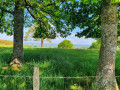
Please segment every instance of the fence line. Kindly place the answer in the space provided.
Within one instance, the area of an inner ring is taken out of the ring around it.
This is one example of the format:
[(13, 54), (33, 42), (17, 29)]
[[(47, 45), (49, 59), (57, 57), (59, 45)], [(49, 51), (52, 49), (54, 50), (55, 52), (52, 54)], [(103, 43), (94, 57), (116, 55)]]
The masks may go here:
[[(40, 86), (40, 81), (38, 80), (43, 79), (79, 79), (92, 78), (103, 77), (101, 76), (87, 76), (73, 77), (68, 76), (70, 77), (40, 77), (39, 74), (39, 67), (34, 66), (34, 69), (33, 76), (23, 76), (9, 75), (0, 75), (0, 77), (7, 77), (20, 78), (32, 78), (33, 84), (33, 90), (39, 90), (40, 89), (39, 84)], [(116, 77), (120, 77), (120, 76), (116, 76)], [(105, 76), (108, 77), (108, 75)]]
[(22, 76), (10, 75), (0, 75), (0, 77), (16, 77), (27, 78), (32, 78), (34, 76)]
[[(95, 78), (99, 76), (82, 76), (84, 77), (38, 77), (42, 79), (42, 78), (45, 79), (43, 78), (48, 79), (48, 78), (52, 79), (56, 78), (63, 79), (72, 79), (79, 78), (77, 79), (82, 78), (94, 78), (95, 77)], [(0, 77), (15, 77), (20, 78), (18, 77), (25, 78), (33, 78), (33, 76), (22, 76), (10, 75), (0, 75)], [(116, 76), (116, 77), (120, 77), (120, 76)]]

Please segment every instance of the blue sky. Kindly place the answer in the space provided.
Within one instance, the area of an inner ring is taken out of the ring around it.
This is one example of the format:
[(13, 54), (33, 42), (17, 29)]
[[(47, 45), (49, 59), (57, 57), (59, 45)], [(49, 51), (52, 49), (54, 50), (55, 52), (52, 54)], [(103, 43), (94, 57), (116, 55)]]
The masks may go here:
[[(80, 38), (76, 37), (75, 38), (75, 33), (81, 31), (79, 30), (81, 29), (78, 28), (74, 29), (71, 35), (66, 38), (67, 39), (71, 41), (74, 45), (91, 45), (93, 41), (94, 43), (95, 40), (91, 38), (87, 38), (87, 39), (83, 37)], [(5, 40), (9, 40), (13, 41), (13, 36), (8, 36), (4, 33), (2, 34), (0, 34), (0, 39)], [(56, 37), (56, 39), (52, 40), (52, 44), (57, 44), (64, 40), (65, 38), (60, 37)], [(29, 41), (32, 43), (40, 43), (40, 41)], [(24, 36), (26, 31), (27, 32), (29, 28), (25, 28), (24, 31)], [(45, 40), (44, 42), (45, 44), (49, 44), (50, 43)]]

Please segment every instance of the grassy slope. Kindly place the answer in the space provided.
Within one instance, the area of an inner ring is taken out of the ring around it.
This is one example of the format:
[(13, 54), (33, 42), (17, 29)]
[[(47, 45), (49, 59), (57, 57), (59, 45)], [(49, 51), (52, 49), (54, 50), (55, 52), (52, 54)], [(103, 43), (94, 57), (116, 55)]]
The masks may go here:
[[(25, 62), (29, 63), (29, 64), (33, 65), (33, 62), (39, 64), (42, 62), (46, 61), (51, 62), (51, 65), (48, 67), (55, 68), (55, 74), (60, 72), (63, 73), (64, 76), (87, 76), (96, 75), (96, 71), (98, 60), (98, 50), (88, 50), (72, 49), (58, 49), (42, 48), (24, 48), (24, 56)], [(0, 60), (1, 62), (7, 64), (12, 58), (12, 48), (8, 47), (10, 48), (5, 47), (4, 48), (0, 48), (2, 52), (0, 52), (0, 58), (1, 56)]]
[[(26, 65), (23, 66), (21, 71), (20, 72), (12, 71), (12, 72), (0, 69), (2, 71), (0, 72), (1, 74), (24, 75), (22, 76), (28, 75), (32, 75), (33, 71), (33, 66), (36, 65), (40, 67), (40, 76), (44, 76), (43, 77), (47, 76), (51, 77), (52, 76), (63, 76), (67, 77), (68, 76), (72, 77), (81, 76), (94, 76), (96, 75), (98, 60), (99, 51), (97, 50), (93, 50), (67, 49), (59, 49), (41, 48), (33, 48), (27, 47), (25, 48), (24, 49), (24, 58), (26, 62)], [(44, 81), (43, 79), (41, 85), (43, 89), (46, 88), (48, 88), (48, 90), (68, 90), (70, 89), (65, 89), (66, 86), (67, 88), (75, 83), (81, 82), (81, 81), (77, 79), (72, 81), (72, 80), (55, 79), (53, 80), (49, 79), (45, 79)], [(0, 59), (1, 67), (8, 63), (12, 58), (12, 48), (10, 47), (0, 47)], [(120, 75), (120, 64), (119, 60), (120, 56), (119, 57), (120, 51), (117, 52), (116, 69), (116, 75)], [(32, 88), (32, 84), (29, 82), (27, 87), (27, 83), (26, 82), (27, 89), (30, 84)], [(85, 87), (85, 85), (87, 85), (86, 87), (90, 86), (88, 85), (82, 80), (85, 84), (81, 86)], [(21, 81), (22, 84), (25, 81)], [(81, 85), (81, 83), (77, 84), (80, 85)], [(23, 90), (25, 90), (24, 87)]]

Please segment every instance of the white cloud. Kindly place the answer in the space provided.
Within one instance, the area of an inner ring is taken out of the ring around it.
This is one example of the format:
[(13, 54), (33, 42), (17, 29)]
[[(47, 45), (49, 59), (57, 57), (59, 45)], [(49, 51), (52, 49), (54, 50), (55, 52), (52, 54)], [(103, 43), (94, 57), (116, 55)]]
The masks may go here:
[(56, 39), (52, 40), (52, 43), (58, 44), (59, 43), (65, 39), (67, 39), (71, 41), (74, 45), (91, 45), (93, 41), (94, 43), (95, 40), (91, 38), (86, 39), (85, 37), (80, 37), (82, 38), (75, 37), (75, 34), (72, 34), (66, 38), (58, 37)]
[[(94, 43), (95, 40), (90, 38), (86, 39), (85, 37), (80, 37), (82, 38), (75, 37), (75, 34), (74, 33), (72, 34), (66, 38), (59, 37), (59, 36), (55, 38), (57, 39), (52, 40), (52, 44), (57, 44), (64, 40), (64, 39), (68, 39), (69, 40), (75, 45), (91, 45), (93, 41)], [(5, 34), (0, 34), (0, 39), (5, 40), (9, 40), (13, 41), (13, 36), (8, 36)], [(50, 42), (45, 41), (44, 43), (46, 43), (46, 44)], [(37, 44), (37, 42), (40, 43), (40, 41), (36, 41)], [(34, 42), (33, 41), (33, 43), (34, 43)]]
[(55, 38), (57, 39), (52, 40), (52, 44), (53, 43), (57, 44), (64, 40), (64, 38), (58, 37)]
[(85, 39), (81, 38), (78, 38), (74, 39), (67, 39), (70, 40), (73, 44), (78, 45), (91, 45), (93, 41), (94, 42), (96, 40), (92, 39)]
[(8, 36), (4, 33), (5, 34), (0, 34), (0, 39), (5, 40), (9, 40), (13, 41), (13, 34), (12, 36)]
[(69, 36), (75, 37), (75, 34), (74, 33)]

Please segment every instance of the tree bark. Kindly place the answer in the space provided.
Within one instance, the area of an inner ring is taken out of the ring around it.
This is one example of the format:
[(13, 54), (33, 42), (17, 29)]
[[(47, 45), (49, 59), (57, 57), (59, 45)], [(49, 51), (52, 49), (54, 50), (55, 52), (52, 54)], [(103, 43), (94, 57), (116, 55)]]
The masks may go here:
[(117, 24), (118, 26), (117, 19), (117, 11), (118, 13), (117, 6), (118, 8), (117, 4), (114, 4), (107, 0), (104, 0), (103, 6), (101, 14), (101, 31), (102, 35), (101, 40), (101, 45), (99, 57), (99, 61), (97, 74), (96, 83), (96, 88), (99, 90), (119, 90), (118, 87), (117, 82), (115, 76), (115, 62), (116, 56), (117, 40)]
[(41, 48), (43, 48), (43, 40), (45, 39), (41, 38)]
[(20, 61), (18, 62), (23, 63), (24, 62), (23, 57), (23, 29), (24, 25), (23, 27), (24, 23), (24, 9), (20, 8), (20, 1), (16, 1), (15, 5), (14, 14), (14, 37), (13, 52), (13, 61), (11, 62), (17, 62), (14, 60)]

